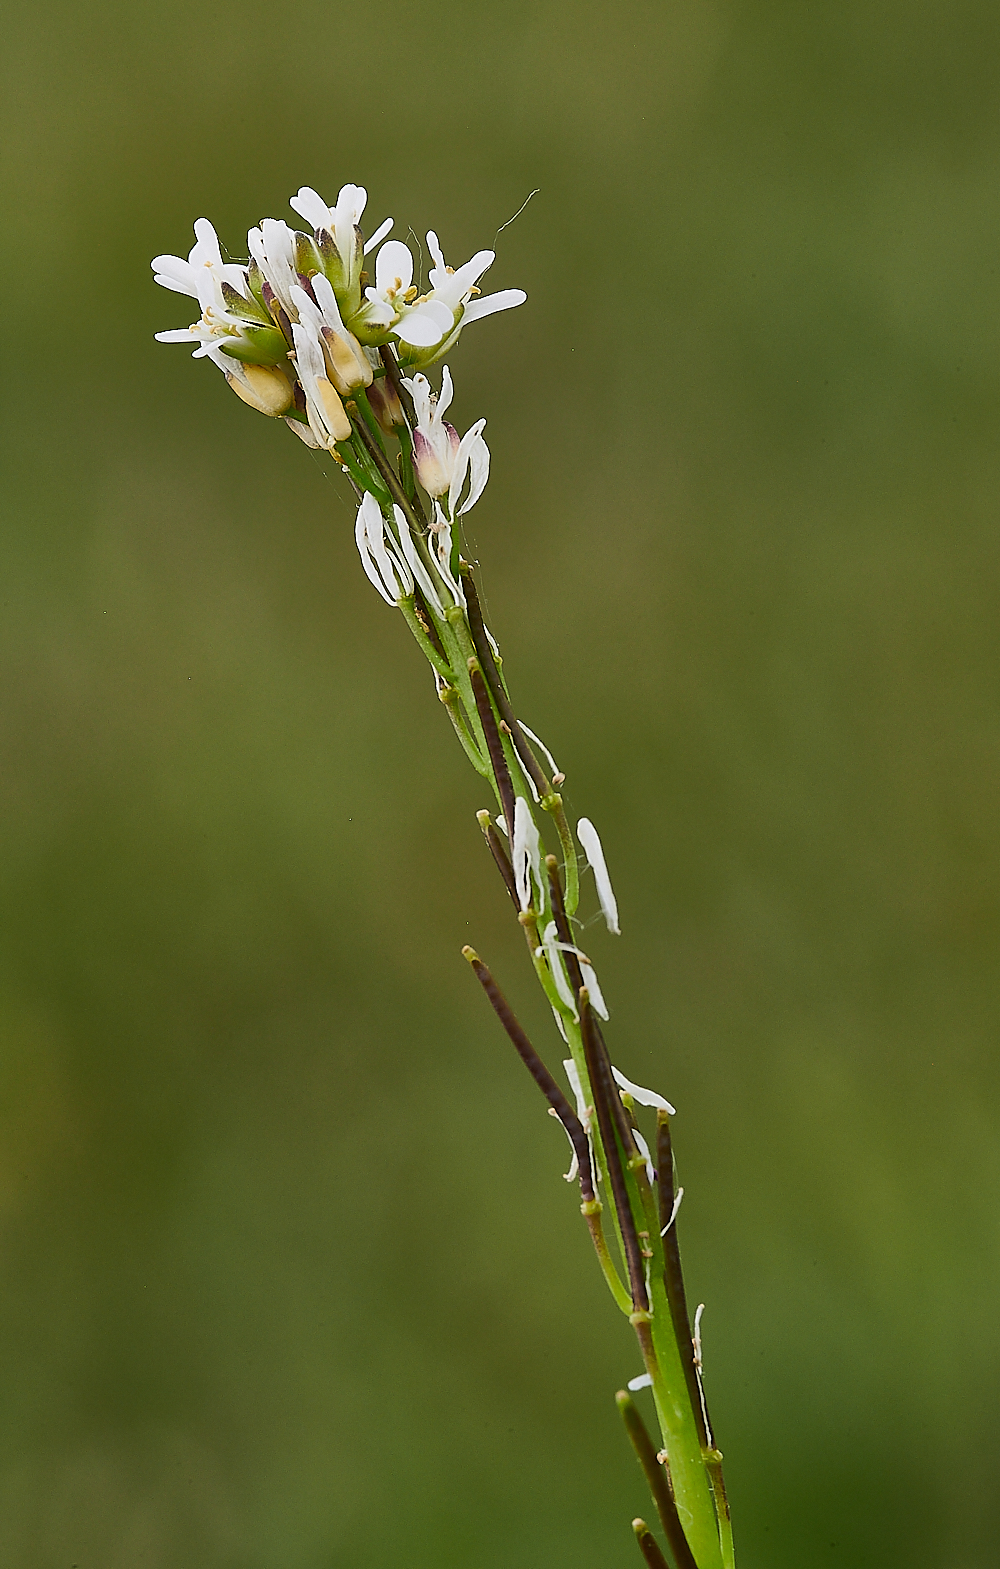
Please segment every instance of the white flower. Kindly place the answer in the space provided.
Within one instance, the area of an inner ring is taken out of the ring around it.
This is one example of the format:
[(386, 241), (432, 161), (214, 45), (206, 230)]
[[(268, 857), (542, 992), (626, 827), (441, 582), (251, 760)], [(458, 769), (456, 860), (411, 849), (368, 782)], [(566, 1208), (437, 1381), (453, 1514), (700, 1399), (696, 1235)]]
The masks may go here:
[(403, 343), (416, 347), (425, 347), (437, 345), (452, 326), (452, 315), (446, 306), (428, 297), (418, 300), (416, 289), (413, 285), (413, 259), (408, 247), (401, 241), (392, 240), (381, 246), (376, 257), (375, 283), (364, 288), (367, 303), (361, 314), (366, 326), (392, 330)]
[(515, 802), (513, 833), (512, 863), (521, 911), (527, 911), (532, 904), (532, 880), (539, 891), (539, 909), (544, 905), (545, 893), (541, 868), (539, 834), (526, 800), (518, 795)]
[(292, 327), (297, 375), (306, 399), (306, 411), (310, 429), (319, 445), (329, 450), (338, 442), (350, 438), (352, 427), (336, 389), (328, 378), (323, 350), (312, 326), (306, 323), (295, 323)]
[(496, 259), (493, 250), (482, 250), (456, 271), (446, 265), (438, 237), (433, 230), (427, 233), (428, 246), (435, 260), (435, 266), (428, 272), (433, 291), (432, 299), (445, 305), (452, 313), (453, 321), (456, 328), (499, 311), (515, 307), (527, 299), (526, 293), (519, 289), (507, 290), (473, 300), (472, 295), (480, 278)]
[[(489, 477), (490, 453), (482, 434), (486, 421), (480, 418), (461, 439), (456, 429), (443, 418), (453, 399), (453, 382), (447, 365), (443, 370), (440, 395), (433, 392), (426, 377), (419, 373), (403, 383), (413, 397), (417, 418), (414, 434), (414, 462), (420, 482), (429, 495), (436, 499), (448, 492), (447, 513), (451, 519), (468, 511), (480, 498)], [(468, 491), (465, 500), (460, 500), (468, 480)]]
[(462, 327), (472, 321), (523, 303), (527, 295), (520, 289), (507, 290), (476, 300), (472, 299), (479, 279), (496, 258), (493, 250), (481, 251), (456, 271), (446, 265), (437, 235), (429, 230), (426, 240), (435, 262), (429, 273), (430, 291), (418, 298), (412, 285), (412, 259), (403, 245), (386, 260), (386, 278), (395, 286), (388, 291), (383, 289), (378, 274), (378, 265), (388, 247), (384, 247), (377, 259), (377, 288), (365, 290), (372, 308), (382, 309), (382, 323), (390, 324), (389, 310), (398, 313), (392, 329), (405, 347), (400, 357), (403, 362), (412, 365), (428, 365), (441, 358), (455, 342)]
[(598, 895), (608, 930), (620, 935), (618, 909), (611, 883), (603, 850), (597, 830), (589, 819), (583, 818), (577, 823), (577, 833), (586, 854), (589, 865), (593, 868)]
[[(364, 187), (348, 184), (341, 188), (335, 208), (329, 207), (313, 188), (302, 187), (289, 203), (292, 209), (301, 215), (315, 231), (326, 231), (332, 236), (344, 267), (351, 268), (356, 239), (356, 231), (367, 202), (367, 192)], [(394, 220), (388, 217), (376, 230), (364, 245), (364, 254), (368, 254), (391, 230)]]
[(414, 436), (414, 460), (420, 482), (429, 495), (436, 499), (448, 491), (461, 439), (457, 430), (443, 418), (453, 399), (453, 382), (448, 367), (443, 367), (441, 393), (434, 394), (427, 378), (421, 374), (402, 380), (413, 399), (417, 420)]
[(618, 1086), (632, 1097), (637, 1102), (642, 1105), (662, 1110), (672, 1115), (676, 1114), (675, 1109), (667, 1100), (656, 1092), (637, 1085), (625, 1077), (617, 1068), (613, 1066), (612, 1072)]
[(396, 543), (387, 529), (380, 507), (371, 493), (366, 493), (358, 510), (355, 535), (363, 567), (370, 581), (387, 603), (394, 606), (401, 598), (409, 596), (413, 590), (413, 579)]
[(224, 312), (226, 307), (220, 286), (224, 280), (244, 295), (248, 293), (245, 269), (239, 265), (223, 263), (216, 231), (209, 220), (200, 217), (194, 224), (196, 241), (186, 260), (172, 255), (158, 255), (151, 264), (157, 284), (197, 299), (204, 310), (211, 307)]
[(372, 367), (358, 341), (344, 326), (332, 285), (323, 273), (317, 273), (310, 280), (311, 295), (299, 284), (291, 285), (290, 296), (300, 324), (309, 326), (324, 352), (330, 379), (341, 396), (347, 396), (357, 387), (370, 385), (373, 378)]
[(260, 363), (274, 364), (283, 360), (286, 344), (259, 302), (252, 299), (245, 267), (223, 262), (216, 232), (209, 220), (201, 218), (195, 224), (196, 243), (186, 259), (170, 255), (158, 255), (152, 262), (155, 281), (168, 289), (196, 298), (202, 310), (200, 320), (183, 329), (173, 329), (155, 334), (157, 342), (196, 344), (193, 357), (209, 357), (231, 378), (233, 356), (223, 354), (223, 345), (241, 340), (243, 349), (256, 342), (260, 355)]

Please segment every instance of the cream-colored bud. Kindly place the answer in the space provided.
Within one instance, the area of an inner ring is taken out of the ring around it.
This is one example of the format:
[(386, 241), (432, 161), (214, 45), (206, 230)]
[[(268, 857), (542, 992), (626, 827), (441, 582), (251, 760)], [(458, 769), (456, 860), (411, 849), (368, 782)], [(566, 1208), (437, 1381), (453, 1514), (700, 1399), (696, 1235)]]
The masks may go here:
[(263, 414), (273, 417), (284, 415), (293, 404), (293, 390), (287, 377), (280, 371), (272, 367), (249, 364), (240, 364), (238, 369), (226, 370), (227, 379), (234, 392), (247, 404)]
[(331, 380), (341, 396), (346, 396), (359, 387), (371, 385), (373, 370), (358, 342), (352, 335), (345, 337), (329, 328), (325, 328), (322, 333), (327, 358), (331, 371)]
[(335, 388), (325, 377), (320, 376), (315, 379), (316, 388), (322, 400), (327, 423), (335, 441), (343, 441), (350, 437), (352, 429), (351, 423)]

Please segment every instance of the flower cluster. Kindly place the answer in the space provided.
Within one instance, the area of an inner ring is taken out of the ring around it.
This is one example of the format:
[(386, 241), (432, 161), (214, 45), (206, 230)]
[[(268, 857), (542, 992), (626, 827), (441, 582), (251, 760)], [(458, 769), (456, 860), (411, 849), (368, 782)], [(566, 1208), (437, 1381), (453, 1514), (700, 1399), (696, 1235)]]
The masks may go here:
[[(395, 363), (413, 373), (411, 391), (421, 410), (422, 443), (415, 455), (420, 475), (448, 476), (439, 489), (427, 488), (435, 501), (448, 490), (452, 501), (440, 514), (450, 524), (460, 489), (469, 476), (465, 511), (481, 492), (489, 466), (480, 428), (449, 452), (450, 428), (441, 420), (451, 396), (449, 378), (436, 411), (423, 370), (443, 359), (468, 323), (524, 302), (524, 292), (515, 288), (480, 297), (477, 284), (494, 260), (494, 251), (483, 249), (457, 270), (447, 267), (436, 233), (428, 232), (427, 243), (434, 261), (423, 293), (414, 281), (414, 259), (405, 243), (386, 239), (393, 222), (388, 218), (365, 240), (359, 224), (368, 198), (363, 187), (345, 184), (332, 208), (311, 188), (303, 186), (289, 204), (311, 227), (307, 233), (270, 218), (248, 232), (248, 263), (224, 262), (215, 229), (204, 217), (194, 223), (196, 242), (186, 259), (162, 254), (152, 262), (157, 283), (197, 299), (201, 314), (189, 328), (156, 333), (158, 341), (194, 343), (194, 356), (213, 359), (240, 398), (263, 414), (284, 418), (309, 446), (332, 450), (352, 437), (351, 419), (344, 403), (384, 376), (384, 352), (390, 345)], [(371, 402), (380, 420), (394, 418), (392, 389), (373, 390)], [(365, 269), (365, 257), (374, 251), (374, 282)]]

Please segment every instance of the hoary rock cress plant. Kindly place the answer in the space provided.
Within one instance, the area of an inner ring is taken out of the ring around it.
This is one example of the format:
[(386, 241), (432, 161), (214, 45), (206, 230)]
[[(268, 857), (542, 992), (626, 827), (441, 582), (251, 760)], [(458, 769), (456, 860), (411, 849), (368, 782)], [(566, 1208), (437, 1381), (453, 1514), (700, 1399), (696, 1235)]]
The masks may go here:
[[(516, 717), (497, 643), (482, 619), (476, 575), (462, 553), (461, 518), (482, 498), (491, 460), (480, 418), (462, 435), (448, 420), (454, 384), (445, 364), (437, 391), (426, 374), (455, 350), (466, 327), (525, 302), (521, 289), (482, 295), (477, 286), (495, 257), (485, 249), (457, 269), (447, 265), (435, 232), (426, 235), (433, 262), (425, 290), (415, 283), (411, 250), (388, 236), (391, 218), (363, 237), (364, 188), (345, 184), (332, 208), (311, 188), (301, 188), (289, 203), (306, 228), (267, 218), (248, 232), (248, 263), (224, 262), (212, 223), (199, 218), (188, 258), (160, 255), (153, 263), (157, 283), (197, 301), (198, 317), (189, 327), (157, 333), (159, 341), (194, 344), (194, 358), (210, 359), (249, 408), (283, 422), (308, 446), (330, 452), (358, 498), (355, 535), (363, 571), (384, 602), (404, 615), (463, 750), (496, 799), (477, 819), (525, 938), (529, 960), (556, 1022), (565, 1090), (530, 1042), (485, 963), (470, 946), (463, 952), (503, 1028), (569, 1139), (572, 1161), (565, 1180), (579, 1183), (581, 1211), (608, 1288), (635, 1333), (644, 1369), (628, 1386), (651, 1391), (660, 1436), (654, 1441), (628, 1391), (616, 1399), (656, 1507), (667, 1554), (642, 1519), (631, 1522), (646, 1564), (691, 1569), (734, 1569), (732, 1535), (721, 1464), (710, 1426), (701, 1375), (700, 1310), (689, 1320), (677, 1240), (678, 1188), (671, 1139), (672, 1107), (663, 1096), (632, 1083), (611, 1060), (603, 1029), (609, 1015), (591, 959), (574, 940), (582, 864), (590, 871), (608, 932), (619, 934), (618, 910), (598, 832), (586, 817), (571, 827), (558, 789), (564, 778), (544, 742)], [(639, 1130), (640, 1107), (656, 1115), (649, 1139)]]

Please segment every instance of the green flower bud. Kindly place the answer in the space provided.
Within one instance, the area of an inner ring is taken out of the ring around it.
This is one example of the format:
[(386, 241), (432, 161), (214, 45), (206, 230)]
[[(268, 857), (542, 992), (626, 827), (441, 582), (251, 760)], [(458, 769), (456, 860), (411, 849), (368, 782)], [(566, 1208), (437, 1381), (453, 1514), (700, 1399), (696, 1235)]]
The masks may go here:
[(248, 364), (262, 366), (281, 365), (287, 361), (288, 345), (282, 333), (273, 326), (263, 327), (247, 326), (241, 335), (220, 339), (220, 346), (225, 354)]

